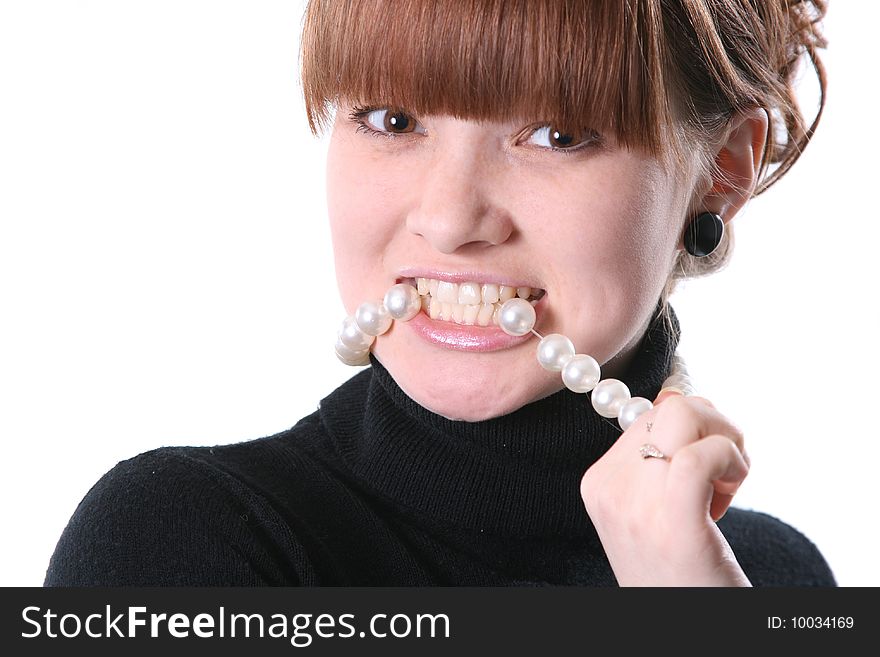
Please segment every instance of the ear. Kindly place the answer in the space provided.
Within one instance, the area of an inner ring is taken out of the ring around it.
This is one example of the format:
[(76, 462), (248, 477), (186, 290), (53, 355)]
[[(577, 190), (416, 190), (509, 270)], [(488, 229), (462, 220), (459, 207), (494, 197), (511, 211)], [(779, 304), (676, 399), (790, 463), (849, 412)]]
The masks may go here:
[[(768, 118), (767, 111), (759, 106), (737, 113), (728, 125), (723, 141), (714, 158), (714, 169), (709, 190), (700, 197), (695, 198), (692, 207), (695, 213), (702, 211), (709, 211), (718, 214), (726, 224), (738, 213), (750, 198), (757, 184), (757, 177), (767, 138)], [(682, 242), (678, 248), (684, 248)]]

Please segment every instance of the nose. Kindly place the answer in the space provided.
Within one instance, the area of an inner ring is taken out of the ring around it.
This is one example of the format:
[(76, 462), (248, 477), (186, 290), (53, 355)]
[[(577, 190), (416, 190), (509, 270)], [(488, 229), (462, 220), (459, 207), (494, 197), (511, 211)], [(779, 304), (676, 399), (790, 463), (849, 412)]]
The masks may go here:
[(510, 212), (504, 208), (498, 197), (504, 195), (503, 188), (498, 179), (500, 165), (474, 148), (448, 148), (435, 154), (418, 187), (419, 192), (405, 222), (409, 231), (424, 238), (439, 252), (447, 255), (469, 248), (485, 248), (508, 241), (515, 228)]

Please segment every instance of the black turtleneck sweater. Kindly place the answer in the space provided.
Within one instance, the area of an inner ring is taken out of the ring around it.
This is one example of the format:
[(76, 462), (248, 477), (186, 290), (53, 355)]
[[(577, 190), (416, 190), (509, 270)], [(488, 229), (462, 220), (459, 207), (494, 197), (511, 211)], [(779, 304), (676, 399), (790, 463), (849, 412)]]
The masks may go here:
[[(160, 448), (119, 463), (88, 492), (65, 529), (48, 568), (45, 583), (50, 586), (181, 585), (304, 585), (399, 586), (616, 585), (616, 580), (582, 502), (578, 487), (583, 474), (611, 445), (621, 430), (595, 413), (587, 396), (564, 390), (500, 418), (472, 423), (448, 420), (425, 409), (407, 397), (376, 359), (372, 364), (322, 400), (318, 410), (284, 432), (265, 438), (227, 446)], [(835, 579), (818, 549), (795, 529), (764, 513), (731, 508), (718, 524), (753, 585), (788, 586), (833, 586)], [(634, 394), (653, 400), (668, 372), (680, 332), (673, 314), (671, 331), (659, 317), (652, 323), (624, 379)]]

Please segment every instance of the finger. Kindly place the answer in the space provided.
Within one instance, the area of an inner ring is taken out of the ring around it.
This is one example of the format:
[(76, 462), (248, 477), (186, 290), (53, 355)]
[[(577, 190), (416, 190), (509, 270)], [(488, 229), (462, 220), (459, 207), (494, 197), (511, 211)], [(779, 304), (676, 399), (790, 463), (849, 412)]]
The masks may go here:
[(667, 399), (675, 396), (682, 397), (686, 397), (690, 399), (698, 400), (712, 408), (715, 408), (714, 404), (706, 398), (695, 395), (685, 395), (680, 389), (670, 387), (661, 389), (653, 403), (655, 407)]
[(705, 518), (717, 489), (720, 494), (732, 495), (748, 474), (748, 467), (740, 451), (733, 442), (725, 436), (715, 434), (690, 444), (676, 452), (670, 461), (665, 493), (665, 498), (671, 509), (682, 514), (681, 518), (699, 522)]
[(655, 407), (660, 405), (664, 401), (670, 397), (676, 395), (680, 396), (684, 396), (681, 392), (675, 389), (665, 388), (660, 391), (653, 403)]
[(673, 394), (665, 399), (662, 405), (642, 414), (634, 424), (621, 436), (620, 441), (628, 443), (627, 448), (637, 447), (648, 439), (665, 453), (671, 456), (679, 449), (708, 435), (717, 434), (726, 435), (742, 452), (744, 448), (744, 438), (741, 430), (725, 416), (716, 410), (707, 399), (699, 397)]
[(714, 522), (718, 522), (725, 514), (731, 503), (734, 498), (734, 495), (723, 494), (716, 491), (713, 496), (710, 505), (710, 516)]

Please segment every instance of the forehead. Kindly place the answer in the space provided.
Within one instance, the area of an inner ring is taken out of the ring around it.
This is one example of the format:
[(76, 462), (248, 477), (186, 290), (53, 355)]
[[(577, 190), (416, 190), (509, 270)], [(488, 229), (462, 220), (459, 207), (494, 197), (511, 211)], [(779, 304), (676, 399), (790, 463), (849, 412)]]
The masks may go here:
[(344, 98), (364, 104), (399, 107), (421, 115), (449, 115), (461, 118), (498, 121), (527, 120), (550, 121), (568, 127), (589, 127), (614, 135), (620, 143), (662, 154), (672, 120), (659, 54), (657, 22), (643, 11), (656, 3), (651, 0), (597, 0), (593, 1), (533, 0), (524, 3), (506, 0), (458, 0), (454, 2), (370, 0), (313, 0), (309, 6), (303, 32), (302, 71), (307, 110), (313, 128), (327, 124), (330, 106)]

